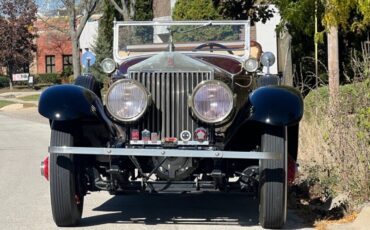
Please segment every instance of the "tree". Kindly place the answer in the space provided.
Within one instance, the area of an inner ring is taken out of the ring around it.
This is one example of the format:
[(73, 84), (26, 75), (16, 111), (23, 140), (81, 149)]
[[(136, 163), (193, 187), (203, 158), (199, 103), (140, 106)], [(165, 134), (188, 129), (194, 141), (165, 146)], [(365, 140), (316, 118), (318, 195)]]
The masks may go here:
[[(216, 25), (218, 26), (206, 27), (201, 30), (192, 30), (196, 27), (192, 26), (173, 26), (172, 31), (181, 30), (188, 30), (191, 32), (183, 33), (174, 33), (173, 39), (176, 43), (176, 41), (186, 41), (190, 42), (195, 41), (206, 40), (213, 41), (222, 40), (224, 41), (229, 40), (231, 41), (239, 39), (239, 35), (240, 28), (227, 25), (221, 25), (223, 26)], [(223, 18), (215, 7), (212, 0), (178, 0), (174, 8), (172, 16), (175, 20), (222, 20)]]
[(92, 66), (92, 74), (100, 80), (104, 78), (105, 74), (101, 71), (100, 63), (106, 58), (112, 58), (113, 48), (113, 32), (112, 28), (114, 19), (116, 15), (115, 9), (109, 2), (109, 0), (103, 0), (102, 7), (103, 15), (99, 22), (98, 36), (92, 50), (96, 56), (96, 64)]
[[(88, 20), (94, 12), (97, 6), (98, 0), (83, 0), (79, 1), (73, 0), (61, 0), (67, 11), (69, 19), (69, 31), (71, 38), (72, 45), (73, 65), (73, 69), (74, 77), (77, 78), (81, 73), (80, 58), (80, 54), (79, 39), (84, 28)], [(78, 12), (82, 13), (80, 18)], [(79, 4), (76, 3), (79, 2)]]
[(172, 16), (174, 20), (213, 20), (222, 19), (222, 16), (220, 15), (218, 11), (213, 4), (212, 0), (178, 0), (176, 3)]
[(152, 6), (153, 0), (121, 0), (119, 3), (118, 0), (109, 0), (110, 2), (123, 18), (124, 21), (130, 21), (134, 20), (138, 21), (151, 20), (153, 17), (153, 13)]
[[(370, 2), (367, 0), (349, 0), (345, 1), (339, 0), (325, 0), (325, 11), (323, 19), (323, 23), (327, 31), (328, 47), (328, 59), (329, 81), (329, 87), (330, 101), (333, 106), (335, 106), (339, 88), (339, 57), (338, 34), (338, 27), (347, 31), (349, 27), (353, 30), (361, 30), (365, 28), (370, 24), (370, 18), (369, 14)], [(356, 11), (359, 18), (353, 18), (353, 11)]]
[(122, 16), (124, 21), (130, 21), (134, 20), (135, 16), (136, 8), (136, 0), (121, 0), (121, 2), (119, 3), (115, 0), (110, 0), (111, 3), (114, 7)]
[[(282, 25), (287, 25), (297, 31), (307, 36), (313, 38), (314, 34), (315, 12), (315, 1), (311, 0), (302, 0), (298, 1), (290, 0), (273, 0), (273, 4), (277, 6), (279, 10), (279, 14), (281, 15), (282, 19)], [(318, 18), (322, 18), (324, 7), (321, 1), (317, 1), (318, 5), (317, 6), (318, 11), (317, 12)]]
[(264, 23), (272, 17), (274, 12), (268, 5), (269, 1), (259, 0), (213, 0), (214, 5), (218, 10), (219, 12), (224, 18), (240, 20), (251, 20), (252, 23), (260, 21)]
[[(96, 54), (96, 64), (92, 68), (92, 72), (100, 81), (107, 75), (103, 73), (100, 66), (101, 61), (107, 58), (112, 58), (113, 54), (113, 32), (112, 28), (114, 19), (119, 20), (123, 18), (122, 12), (119, 12), (114, 5), (110, 0), (104, 0), (102, 3), (102, 9), (103, 15), (99, 22), (98, 36), (92, 51)], [(135, 9), (134, 20), (143, 21), (152, 20), (153, 16), (152, 5), (152, 0), (137, 0), (135, 4)], [(119, 8), (120, 6), (116, 3)]]
[(264, 1), (258, 1), (260, 4), (256, 4), (257, 0), (177, 0), (173, 14), (173, 18), (177, 20), (214, 20), (221, 19), (250, 20), (253, 22), (257, 22), (261, 20), (264, 23), (273, 16), (274, 11), (264, 4)]
[[(337, 0), (302, 0), (298, 1), (294, 0), (273, 0), (272, 2), (277, 6), (282, 17), (282, 24), (287, 26), (290, 32), (293, 36), (293, 60), (296, 60), (296, 65), (300, 67), (299, 59), (306, 56), (313, 56), (313, 47), (314, 41), (324, 44), (327, 40), (327, 47), (323, 47), (319, 52), (319, 56), (327, 58), (329, 69), (329, 82), (331, 99), (335, 99), (339, 87), (341, 71), (349, 61), (344, 61), (350, 59), (350, 49), (361, 49), (360, 44), (364, 37), (364, 33), (370, 24), (370, 2), (367, 0), (349, 0), (345, 1)], [(318, 21), (318, 33), (315, 33), (315, 8), (317, 9), (316, 14)], [(327, 36), (326, 41), (324, 38), (325, 32)], [(340, 53), (338, 46), (342, 49)], [(343, 62), (343, 66), (338, 64)], [(337, 38), (339, 33), (340, 39)]]
[(136, 0), (135, 9), (136, 7), (135, 13), (134, 20), (139, 21), (151, 21), (153, 18), (153, 0)]
[(330, 101), (332, 105), (335, 102), (338, 95), (339, 87), (339, 58), (338, 31), (338, 27), (341, 26), (346, 27), (348, 22), (350, 12), (353, 5), (357, 1), (353, 0), (346, 1), (330, 0), (326, 0), (324, 18), (323, 22), (325, 27), (327, 31), (328, 53), (328, 61), (329, 83), (329, 87)]
[[(302, 85), (301, 90), (307, 92), (310, 86), (318, 86), (321, 78), (327, 78), (325, 74), (320, 75), (320, 71), (323, 67), (319, 68), (319, 57), (327, 56), (324, 48), (319, 51), (318, 47), (324, 42), (323, 33), (315, 33), (316, 24), (319, 31), (323, 30), (323, 26), (316, 23), (316, 19), (321, 20), (324, 12), (324, 7), (321, 1), (303, 0), (298, 1), (288, 0), (272, 0), (279, 10), (282, 19), (278, 28), (278, 32), (284, 32), (287, 29), (292, 36), (291, 46), (292, 48), (292, 59), (296, 67), (295, 70), (296, 76), (305, 76), (305, 78), (296, 78), (295, 85)], [(310, 58), (314, 56), (316, 58)]]
[(34, 58), (32, 53), (36, 51), (36, 47), (33, 41), (36, 35), (33, 25), (36, 19), (37, 8), (34, 1), (24, 0), (0, 0), (0, 66), (6, 66), (9, 77), (10, 86), (12, 89), (12, 74), (18, 71), (25, 71)]

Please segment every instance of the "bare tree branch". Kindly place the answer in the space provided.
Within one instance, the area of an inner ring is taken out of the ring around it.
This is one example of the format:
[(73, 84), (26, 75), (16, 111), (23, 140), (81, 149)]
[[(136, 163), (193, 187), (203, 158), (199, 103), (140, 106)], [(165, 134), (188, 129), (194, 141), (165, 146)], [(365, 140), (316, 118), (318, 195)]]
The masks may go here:
[(69, 33), (69, 30), (67, 28), (63, 28), (55, 25), (55, 23), (49, 21), (52, 19), (49, 17), (44, 17), (40, 15), (37, 15), (37, 19), (41, 21), (49, 28), (53, 30), (56, 30), (62, 33)]
[[(122, 15), (124, 20), (126, 21), (130, 21), (134, 19), (135, 15), (135, 12), (136, 0), (121, 0), (122, 9), (121, 7), (120, 7), (116, 1), (117, 0), (109, 0), (116, 10)], [(127, 1), (129, 1), (129, 5), (128, 7)], [(130, 6), (130, 10), (129, 8)]]
[(136, 11), (135, 13), (136, 0), (131, 0), (130, 3), (130, 19), (134, 19), (135, 15)]
[(97, 5), (98, 0), (86, 0), (86, 6), (84, 14), (81, 19), (76, 32), (76, 36), (79, 38), (80, 37), (83, 30), (89, 18), (90, 18), (94, 11)]

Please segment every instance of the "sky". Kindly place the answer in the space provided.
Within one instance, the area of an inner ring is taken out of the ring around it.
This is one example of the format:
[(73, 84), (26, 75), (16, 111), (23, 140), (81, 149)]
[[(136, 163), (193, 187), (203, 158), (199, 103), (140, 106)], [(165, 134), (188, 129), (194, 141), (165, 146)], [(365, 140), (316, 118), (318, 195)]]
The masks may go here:
[(55, 0), (36, 0), (36, 4), (38, 5), (39, 12), (40, 12), (56, 9), (60, 3), (59, 1)]

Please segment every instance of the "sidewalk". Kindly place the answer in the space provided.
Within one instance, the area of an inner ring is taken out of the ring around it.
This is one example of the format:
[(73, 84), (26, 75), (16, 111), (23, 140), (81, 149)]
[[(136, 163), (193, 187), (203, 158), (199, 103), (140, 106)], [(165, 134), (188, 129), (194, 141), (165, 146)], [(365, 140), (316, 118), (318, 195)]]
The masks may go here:
[(14, 92), (10, 92), (0, 93), (0, 98), (11, 98), (15, 97), (15, 98), (27, 96), (33, 95), (40, 94), (43, 92), (41, 91), (18, 91)]
[[(19, 92), (12, 92), (0, 93), (0, 100), (13, 102), (17, 104), (25, 104), (30, 105), (28, 104), (33, 104), (36, 106), (38, 105), (38, 101), (36, 99), (35, 101), (31, 100), (23, 100), (20, 98), (33, 95), (39, 95), (43, 92), (41, 91), (24, 91), (26, 92), (21, 91)], [(6, 107), (8, 106), (6, 106), (2, 108), (2, 110), (6, 110)], [(10, 107), (14, 107), (14, 105), (10, 105)]]
[(340, 224), (331, 224), (327, 226), (327, 230), (365, 230), (369, 229), (370, 219), (370, 205), (366, 205), (361, 211), (357, 217), (352, 223)]
[(1, 108), (0, 109), (0, 114), (11, 117), (24, 120), (47, 124), (49, 123), (47, 119), (41, 116), (38, 112), (38, 100), (24, 100), (20, 98), (35, 95), (40, 95), (43, 91), (21, 91), (19, 92), (12, 92), (0, 93), (0, 101), (6, 101), (13, 102), (13, 104), (7, 105)]

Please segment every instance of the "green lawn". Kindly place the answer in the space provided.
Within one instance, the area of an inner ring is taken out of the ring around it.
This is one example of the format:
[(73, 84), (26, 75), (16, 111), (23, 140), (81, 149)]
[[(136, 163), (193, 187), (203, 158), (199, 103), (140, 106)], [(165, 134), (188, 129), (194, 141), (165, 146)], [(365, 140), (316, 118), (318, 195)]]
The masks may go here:
[(2, 100), (0, 100), (0, 108), (1, 108), (8, 105), (13, 104), (14, 104), (14, 102)]
[(40, 97), (40, 95), (38, 94), (34, 95), (32, 95), (21, 97), (18, 98), (18, 99), (26, 101), (38, 101)]

